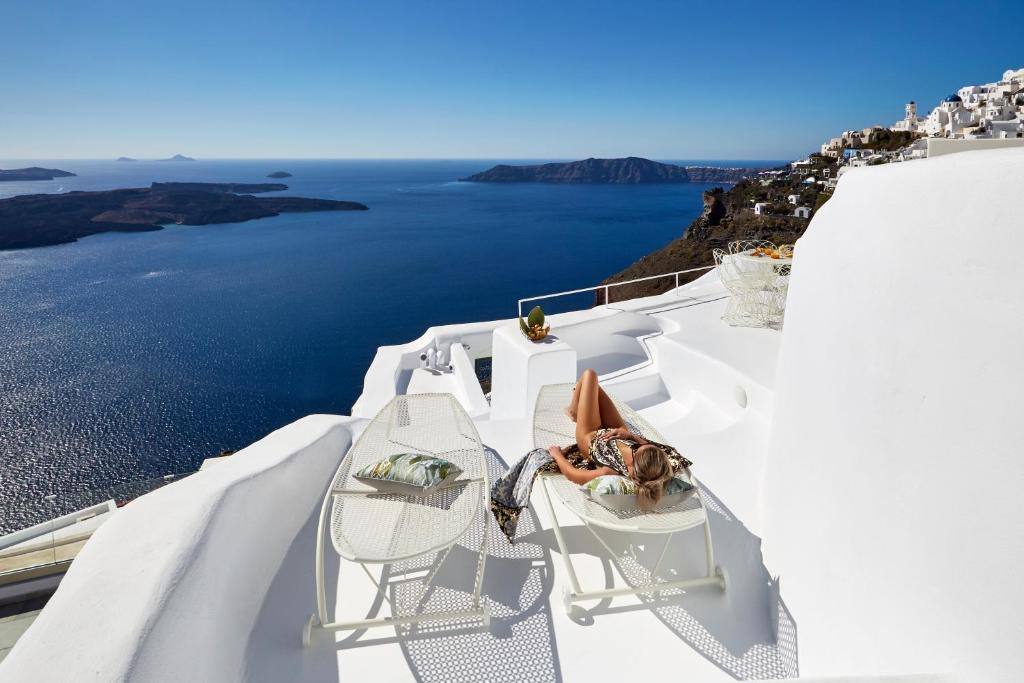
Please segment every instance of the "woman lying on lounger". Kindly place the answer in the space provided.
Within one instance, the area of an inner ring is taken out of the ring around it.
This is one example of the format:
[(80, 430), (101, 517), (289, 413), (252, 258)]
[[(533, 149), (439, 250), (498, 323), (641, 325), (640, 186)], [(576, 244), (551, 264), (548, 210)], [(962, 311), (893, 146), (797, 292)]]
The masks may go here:
[(602, 475), (623, 475), (638, 483), (638, 501), (642, 509), (652, 509), (662, 497), (664, 486), (673, 477), (673, 465), (666, 451), (659, 445), (651, 443), (639, 435), (630, 432), (614, 404), (599, 385), (597, 375), (592, 369), (585, 370), (576, 385), (570, 405), (566, 409), (566, 413), (576, 424), (576, 438), (580, 452), (599, 468), (591, 470), (578, 469), (571, 464), (557, 445), (547, 449), (555, 461), (561, 473), (573, 483), (582, 484)]

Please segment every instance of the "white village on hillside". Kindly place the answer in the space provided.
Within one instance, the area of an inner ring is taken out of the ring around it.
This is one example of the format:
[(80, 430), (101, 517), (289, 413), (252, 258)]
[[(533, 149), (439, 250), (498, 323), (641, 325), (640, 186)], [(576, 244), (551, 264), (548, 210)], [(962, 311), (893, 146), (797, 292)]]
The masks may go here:
[(1024, 146), (1024, 68), (1006, 70), (999, 81), (962, 87), (942, 100), (927, 116), (919, 116), (917, 102), (911, 101), (905, 104), (905, 117), (888, 127), (878, 125), (846, 131), (822, 144), (819, 152), (792, 162), (786, 168), (766, 171), (759, 174), (760, 183), (767, 188), (787, 184), (790, 175), (800, 176), (802, 185), (816, 188), (821, 198), (814, 207), (801, 204), (809, 198), (805, 193), (787, 194), (785, 210), (768, 200), (752, 200), (751, 210), (758, 216), (783, 215), (809, 219), (836, 188), (843, 175), (852, 168), (923, 159), (958, 152)]
[[(1024, 145), (1024, 68), (1006, 70), (999, 81), (962, 87), (935, 106), (927, 116), (918, 116), (918, 105), (912, 100), (905, 105), (905, 116), (887, 129), (880, 126), (848, 131), (822, 144), (821, 155), (835, 158), (843, 165), (857, 166), (908, 160), (952, 152)], [(884, 151), (872, 149), (872, 143), (883, 130), (912, 133), (919, 137), (911, 144), (899, 150)]]

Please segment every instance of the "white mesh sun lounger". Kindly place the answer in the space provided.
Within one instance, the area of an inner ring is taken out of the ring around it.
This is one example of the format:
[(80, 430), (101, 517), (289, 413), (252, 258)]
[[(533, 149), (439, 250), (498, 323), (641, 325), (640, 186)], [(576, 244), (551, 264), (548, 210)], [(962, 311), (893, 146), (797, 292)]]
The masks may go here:
[[(316, 554), (317, 613), (311, 617), (302, 637), (307, 646), (313, 629), (348, 630), (436, 621), (482, 619), (486, 628), (488, 614), (479, 600), (487, 550), (487, 494), (489, 490), (483, 447), (474, 423), (451, 394), (398, 395), (376, 415), (343, 460), (324, 499), (319, 520)], [(471, 607), (462, 611), (399, 613), (392, 603), (392, 616), (348, 622), (330, 622), (327, 613), (324, 583), (324, 537), (327, 530), (335, 551), (344, 559), (360, 564), (386, 599), (387, 592), (364, 566), (368, 564), (390, 564), (441, 551), (423, 589), (428, 591), (434, 575), (458, 540), (482, 517), (483, 528)], [(419, 452), (443, 458), (457, 465), (463, 471), (454, 482), (425, 496), (384, 494), (352, 477), (363, 467), (389, 455)]]
[[(725, 590), (726, 578), (721, 569), (715, 565), (709, 524), (698, 482), (687, 472), (679, 475), (689, 479), (697, 489), (697, 494), (675, 506), (648, 512), (637, 511), (619, 512), (611, 510), (595, 502), (578, 486), (559, 474), (542, 475), (543, 487), (557, 543), (565, 565), (571, 587), (563, 591), (565, 609), (571, 614), (573, 603), (622, 595), (651, 593), (667, 590), (713, 585)], [(567, 507), (579, 517), (614, 560), (617, 555), (597, 532), (595, 526), (621, 532), (668, 535), (656, 565), (650, 572), (650, 583), (622, 588), (611, 588), (587, 591), (582, 589), (552, 503), (552, 492)], [(575, 424), (563, 413), (571, 398), (573, 387), (572, 383), (542, 386), (536, 402), (533, 423), (534, 446), (543, 448), (552, 445), (566, 446), (575, 442)], [(657, 575), (674, 533), (703, 526), (706, 554), (706, 575), (692, 579), (668, 581), (658, 580)], [(665, 443), (664, 437), (627, 405), (613, 398), (614, 403), (631, 431), (653, 441)]]

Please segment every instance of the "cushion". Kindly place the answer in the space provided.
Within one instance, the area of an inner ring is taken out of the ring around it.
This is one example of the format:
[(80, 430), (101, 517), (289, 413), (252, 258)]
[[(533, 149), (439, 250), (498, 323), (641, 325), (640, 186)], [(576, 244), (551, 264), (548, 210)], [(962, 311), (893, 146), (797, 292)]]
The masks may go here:
[[(595, 478), (583, 486), (591, 499), (612, 510), (622, 512), (628, 512), (640, 510), (636, 494), (637, 484), (632, 480), (626, 477), (618, 475), (604, 475)], [(656, 510), (672, 507), (684, 501), (695, 493), (696, 487), (681, 477), (674, 477), (666, 483), (663, 495), (655, 507)]]
[(380, 460), (364, 467), (353, 475), (356, 480), (373, 487), (382, 492), (406, 495), (425, 495), (454, 480), (461, 474), (462, 470), (449, 461), (429, 455), (414, 453), (405, 453), (386, 456)]

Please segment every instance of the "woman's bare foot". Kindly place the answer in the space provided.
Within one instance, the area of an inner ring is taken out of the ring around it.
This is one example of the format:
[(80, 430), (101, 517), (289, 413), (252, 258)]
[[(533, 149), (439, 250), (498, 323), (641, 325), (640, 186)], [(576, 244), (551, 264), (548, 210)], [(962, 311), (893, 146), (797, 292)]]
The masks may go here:
[(578, 390), (579, 382), (574, 387), (572, 397), (569, 405), (564, 410), (567, 417), (574, 423), (577, 421), (577, 412), (579, 400), (579, 394)]

